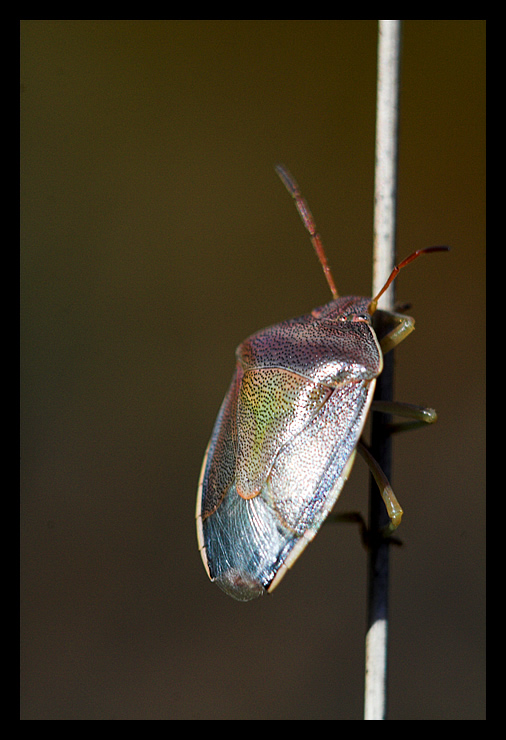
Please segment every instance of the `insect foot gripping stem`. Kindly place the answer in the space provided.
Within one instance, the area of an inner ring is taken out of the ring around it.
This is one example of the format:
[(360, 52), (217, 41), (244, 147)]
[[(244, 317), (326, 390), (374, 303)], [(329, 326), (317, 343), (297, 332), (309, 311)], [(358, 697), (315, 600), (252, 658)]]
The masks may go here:
[[(350, 473), (357, 449), (367, 457), (359, 442), (372, 402), (376, 381), (383, 368), (383, 353), (400, 342), (413, 328), (413, 319), (402, 317), (379, 343), (371, 321), (379, 299), (402, 268), (420, 255), (445, 248), (439, 247), (416, 251), (395, 267), (387, 283), (376, 297), (339, 297), (311, 211), (287, 169), (280, 164), (276, 169), (296, 205), (324, 271), (333, 299), (328, 303), (294, 319), (284, 321), (253, 334), (237, 347), (235, 372), (215, 423), (201, 469), (196, 508), (198, 544), (207, 574), (231, 597), (245, 602), (275, 588), (315, 535), (332, 509)], [(400, 522), (403, 513), (386, 478), (376, 469), (376, 475), (394, 530)]]

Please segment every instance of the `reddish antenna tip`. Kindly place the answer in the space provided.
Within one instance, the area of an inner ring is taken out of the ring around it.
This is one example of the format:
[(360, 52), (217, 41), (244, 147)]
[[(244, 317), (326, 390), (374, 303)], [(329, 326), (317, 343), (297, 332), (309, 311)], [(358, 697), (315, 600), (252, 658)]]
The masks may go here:
[(309, 233), (312, 243), (324, 272), (327, 281), (332, 293), (334, 299), (338, 299), (338, 293), (326, 257), (322, 241), (316, 227), (314, 219), (308, 205), (302, 196), (299, 187), (297, 183), (287, 168), (281, 164), (276, 164), (275, 170), (295, 202), (297, 209), (306, 229)]
[(376, 296), (371, 301), (369, 305), (369, 313), (372, 315), (376, 309), (378, 300), (385, 292), (397, 276), (401, 269), (420, 256), (426, 254), (437, 252), (449, 251), (451, 247), (445, 246), (433, 246), (417, 250), (411, 254), (394, 267), (388, 279), (385, 284)]

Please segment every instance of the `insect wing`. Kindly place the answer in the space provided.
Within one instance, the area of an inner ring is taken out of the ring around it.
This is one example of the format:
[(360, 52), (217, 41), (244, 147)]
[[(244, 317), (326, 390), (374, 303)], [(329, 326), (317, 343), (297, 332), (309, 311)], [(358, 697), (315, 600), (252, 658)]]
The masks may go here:
[[(369, 366), (336, 358), (336, 349), (328, 339), (328, 328), (306, 316), (257, 333), (238, 348), (239, 364), (217, 419), (202, 469), (197, 506), (197, 523), (201, 553), (211, 579), (237, 600), (249, 600), (274, 587), (316, 533), (337, 499), (352, 466), (356, 445), (365, 422), (382, 359), (374, 334), (368, 326), (373, 358)], [(307, 328), (308, 321), (314, 326), (301, 345), (300, 327)], [(334, 334), (351, 326), (346, 323), (331, 328)], [(337, 344), (343, 348), (343, 336), (339, 336)], [(298, 357), (292, 352), (294, 345), (298, 350)]]

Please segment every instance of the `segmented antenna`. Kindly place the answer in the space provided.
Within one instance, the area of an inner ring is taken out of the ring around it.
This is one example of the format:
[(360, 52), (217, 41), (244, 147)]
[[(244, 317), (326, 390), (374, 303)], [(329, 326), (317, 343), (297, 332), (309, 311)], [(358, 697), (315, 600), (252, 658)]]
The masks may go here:
[(338, 298), (338, 294), (330, 268), (327, 261), (323, 245), (311, 212), (306, 202), (302, 196), (299, 188), (294, 178), (284, 165), (278, 164), (275, 168), (278, 175), (294, 200), (297, 208), (305, 227), (310, 235), (311, 241), (321, 264), (328, 284), (332, 293), (334, 299)]
[(434, 246), (427, 248), (416, 250), (394, 267), (387, 281), (378, 294), (372, 299), (368, 309), (369, 314), (371, 315), (376, 311), (378, 300), (388, 288), (397, 276), (399, 271), (415, 259), (423, 254), (435, 252), (448, 251), (451, 249), (447, 246)]
[[(339, 297), (326, 257), (322, 241), (316, 227), (314, 219), (307, 203), (301, 194), (299, 187), (291, 174), (284, 165), (278, 164), (275, 168), (278, 175), (295, 202), (297, 209), (308, 232), (330, 288), (334, 299)], [(444, 246), (434, 246), (415, 251), (395, 266), (385, 284), (378, 294), (372, 299), (368, 309), (371, 315), (375, 312), (378, 300), (388, 288), (401, 270), (415, 259), (423, 254), (435, 252), (448, 251), (450, 247)]]

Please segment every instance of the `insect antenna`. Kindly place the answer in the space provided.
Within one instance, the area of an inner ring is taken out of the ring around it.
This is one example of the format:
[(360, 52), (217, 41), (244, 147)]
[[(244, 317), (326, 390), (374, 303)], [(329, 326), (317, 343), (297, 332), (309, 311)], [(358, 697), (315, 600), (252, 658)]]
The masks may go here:
[(311, 241), (321, 264), (328, 284), (332, 293), (334, 299), (338, 299), (338, 294), (330, 268), (327, 261), (323, 245), (311, 212), (306, 202), (302, 196), (299, 188), (294, 178), (284, 165), (278, 164), (275, 168), (278, 175), (295, 202), (297, 208), (305, 227), (310, 235)]
[(423, 254), (435, 252), (449, 251), (449, 246), (434, 246), (427, 248), (416, 250), (394, 267), (388, 279), (377, 295), (371, 300), (368, 310), (371, 315), (376, 311), (379, 298), (383, 295), (388, 288), (395, 279), (402, 268), (406, 266), (415, 259)]

